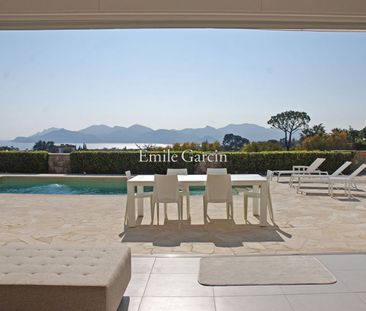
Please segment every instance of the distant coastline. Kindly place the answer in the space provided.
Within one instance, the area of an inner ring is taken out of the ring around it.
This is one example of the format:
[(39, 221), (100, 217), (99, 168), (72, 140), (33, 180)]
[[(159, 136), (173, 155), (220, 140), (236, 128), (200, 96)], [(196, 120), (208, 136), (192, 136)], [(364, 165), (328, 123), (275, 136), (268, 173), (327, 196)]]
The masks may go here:
[(282, 134), (279, 130), (272, 128), (268, 128), (254, 124), (246, 123), (240, 124), (229, 124), (220, 128), (215, 128), (211, 126), (207, 126), (202, 128), (187, 128), (179, 130), (173, 129), (159, 129), (155, 130), (151, 128), (138, 124), (127, 127), (122, 126), (92, 125), (86, 128), (79, 130), (70, 130), (63, 128), (57, 128), (53, 127), (45, 129), (30, 136), (18, 136), (11, 141), (18, 143), (31, 143), (39, 141), (52, 141), (56, 143), (84, 142), (87, 144), (104, 144), (109, 143), (113, 144), (117, 143), (124, 144), (144, 143), (153, 144), (170, 144), (188, 142), (202, 143), (204, 141), (212, 142), (217, 141), (221, 142), (226, 134), (231, 134), (238, 135), (252, 141), (266, 141), (270, 139), (278, 140), (282, 138)]
[[(101, 150), (106, 149), (114, 149), (112, 148), (119, 149), (138, 149), (138, 146), (143, 147), (146, 145), (153, 145), (161, 147), (165, 147), (169, 145), (167, 144), (163, 144), (141, 143), (91, 143), (87, 143), (87, 148), (90, 149), (97, 149)], [(20, 150), (32, 150), (34, 143), (24, 143), (16, 142), (9, 140), (0, 140), (0, 146), (12, 146), (19, 149)], [(76, 145), (77, 149), (79, 147), (83, 147), (83, 143), (77, 143), (71, 142), (68, 144)], [(56, 144), (60, 144), (61, 143), (55, 142)]]

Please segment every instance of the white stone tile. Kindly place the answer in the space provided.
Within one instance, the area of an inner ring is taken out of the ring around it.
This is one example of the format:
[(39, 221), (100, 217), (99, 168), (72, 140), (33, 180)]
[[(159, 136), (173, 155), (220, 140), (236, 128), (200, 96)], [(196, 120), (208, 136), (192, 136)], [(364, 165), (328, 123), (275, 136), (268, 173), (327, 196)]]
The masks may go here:
[(214, 289), (214, 296), (228, 296), (226, 297), (233, 296), (245, 296), (270, 295), (277, 295), (282, 294), (281, 290), (279, 286), (215, 286)]
[(320, 293), (346, 293), (350, 291), (342, 282), (338, 280), (336, 283), (332, 284), (307, 285), (281, 285), (280, 287), (283, 294), (308, 294), (315, 293), (313, 294)]
[(337, 279), (338, 279), (351, 291), (357, 292), (361, 291), (366, 291), (366, 270), (335, 270), (334, 273)]
[(291, 307), (285, 297), (280, 295), (275, 296), (257, 296), (235, 297), (215, 297), (216, 310), (219, 311), (292, 311)]
[(328, 269), (333, 270), (366, 270), (366, 254), (346, 254), (344, 255), (320, 255), (316, 256)]
[(213, 288), (208, 286), (203, 286), (199, 284), (197, 279), (197, 275), (193, 274), (151, 274), (148, 284), (146, 289), (145, 296), (152, 296), (169, 297), (173, 296), (182, 297), (188, 296), (197, 297), (202, 297), (213, 296)]
[(184, 274), (198, 274), (199, 268), (200, 258), (156, 258), (153, 268), (152, 273), (175, 274), (173, 273)]
[(132, 257), (132, 273), (135, 274), (150, 274), (154, 263), (155, 259), (154, 257)]
[(149, 277), (149, 274), (133, 274), (130, 281), (125, 293), (125, 296), (143, 296)]
[(344, 294), (325, 294), (303, 295), (291, 295), (287, 296), (287, 300), (288, 299), (294, 311), (316, 311), (320, 310), (329, 311), (366, 311), (366, 304), (362, 302), (360, 298), (356, 294), (348, 293), (347, 294), (343, 293)]
[(366, 304), (366, 293), (359, 293), (357, 294), (360, 299)]
[(141, 304), (139, 311), (192, 311), (215, 311), (214, 301), (212, 297), (144, 297)]

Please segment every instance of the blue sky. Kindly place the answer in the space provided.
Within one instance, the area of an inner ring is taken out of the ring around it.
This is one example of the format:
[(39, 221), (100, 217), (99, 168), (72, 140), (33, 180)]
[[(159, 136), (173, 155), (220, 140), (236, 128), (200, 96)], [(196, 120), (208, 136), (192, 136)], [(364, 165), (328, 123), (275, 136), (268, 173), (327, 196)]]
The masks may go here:
[(306, 111), (311, 116), (313, 124), (323, 122), (327, 128), (352, 126), (358, 128), (366, 126), (365, 114), (366, 98), (366, 33), (240, 30), (193, 29), (141, 30), (32, 31), (0, 31), (0, 139), (8, 139), (20, 135), (28, 135), (43, 129), (55, 126), (76, 130), (94, 124), (120, 125), (127, 126), (137, 123), (155, 128), (178, 128), (212, 126), (218, 127), (231, 123), (254, 123), (265, 126), (271, 115), (288, 109)]

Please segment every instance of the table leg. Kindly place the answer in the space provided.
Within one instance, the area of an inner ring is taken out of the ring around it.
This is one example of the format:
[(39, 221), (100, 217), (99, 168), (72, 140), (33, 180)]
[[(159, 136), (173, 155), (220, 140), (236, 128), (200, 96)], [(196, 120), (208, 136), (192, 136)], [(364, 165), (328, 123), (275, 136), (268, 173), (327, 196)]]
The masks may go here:
[(267, 215), (268, 197), (268, 185), (269, 184), (265, 183), (261, 185), (260, 192), (260, 214), (259, 216), (260, 226), (267, 226), (268, 224), (267, 219)]
[[(138, 217), (143, 217), (144, 213), (143, 206), (144, 200), (143, 198), (139, 198), (137, 199), (138, 203)], [(137, 186), (137, 193), (139, 194), (143, 193), (144, 189), (144, 187), (142, 186)]]
[(127, 210), (127, 226), (130, 227), (135, 227), (136, 225), (135, 203), (134, 186), (133, 184), (132, 184), (127, 182), (127, 202), (126, 206)]
[[(253, 200), (253, 214), (254, 216), (258, 216), (259, 214), (259, 200), (260, 199), (256, 198), (251, 199)], [(259, 190), (259, 186), (257, 185), (253, 185), (253, 192), (257, 192), (258, 194)]]

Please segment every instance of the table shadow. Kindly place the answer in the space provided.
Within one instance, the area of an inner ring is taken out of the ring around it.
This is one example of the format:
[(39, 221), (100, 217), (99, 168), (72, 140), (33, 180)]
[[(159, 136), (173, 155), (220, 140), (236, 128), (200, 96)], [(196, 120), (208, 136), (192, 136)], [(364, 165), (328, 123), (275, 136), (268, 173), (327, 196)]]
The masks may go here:
[(182, 221), (180, 228), (177, 220), (166, 220), (163, 225), (138, 225), (133, 228), (127, 228), (120, 235), (122, 243), (131, 243), (135, 242), (142, 243), (151, 243), (155, 246), (159, 246), (172, 247), (179, 246), (183, 243), (212, 243), (216, 246), (221, 247), (238, 247), (243, 246), (243, 243), (250, 242), (284, 242), (283, 236), (291, 238), (291, 234), (286, 233), (276, 225), (263, 227), (256, 224), (235, 224), (235, 222), (226, 220), (212, 220), (206, 224), (191, 224), (190, 221)]

